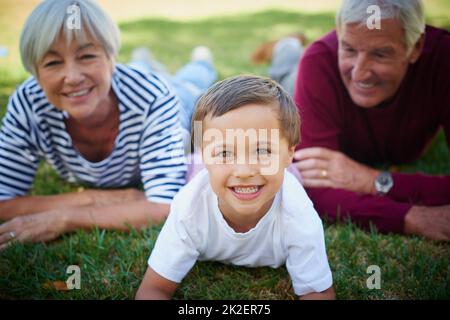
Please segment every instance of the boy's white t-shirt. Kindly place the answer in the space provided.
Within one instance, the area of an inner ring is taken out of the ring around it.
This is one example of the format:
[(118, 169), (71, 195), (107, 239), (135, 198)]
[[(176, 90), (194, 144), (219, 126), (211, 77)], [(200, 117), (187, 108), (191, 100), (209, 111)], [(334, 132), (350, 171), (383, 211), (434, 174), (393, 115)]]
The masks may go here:
[(322, 223), (304, 189), (295, 177), (287, 171), (280, 191), (278, 192), (270, 209), (254, 228), (245, 233), (236, 233), (225, 221), (219, 209), (217, 197), (210, 185), (207, 171), (204, 169), (176, 195), (171, 205), (170, 213), (161, 231), (148, 261), (149, 266), (161, 276), (179, 284), (198, 260), (211, 260), (239, 266), (252, 267), (269, 266), (275, 268), (285, 264), (292, 280), (294, 290), (297, 295), (323, 291), (332, 286), (332, 276), (326, 253)]

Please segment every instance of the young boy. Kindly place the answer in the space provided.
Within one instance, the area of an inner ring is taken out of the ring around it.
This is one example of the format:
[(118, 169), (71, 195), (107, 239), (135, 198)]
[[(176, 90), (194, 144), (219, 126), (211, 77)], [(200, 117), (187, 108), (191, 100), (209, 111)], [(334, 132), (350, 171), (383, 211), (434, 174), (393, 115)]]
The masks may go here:
[[(158, 238), (148, 262), (149, 266), (136, 296), (139, 299), (167, 299), (171, 297), (178, 285), (198, 260), (213, 260), (240, 266), (255, 267), (269, 266), (275, 268), (285, 263), (293, 283), (294, 292), (303, 298), (333, 299), (332, 276), (327, 260), (322, 223), (298, 180), (285, 169), (291, 164), (295, 147), (299, 142), (299, 117), (296, 108), (288, 94), (274, 81), (254, 76), (240, 76), (224, 80), (211, 87), (199, 101), (193, 117), (193, 130), (202, 125), (200, 145), (205, 168), (174, 197), (169, 216)], [(194, 131), (193, 138), (197, 137)]]

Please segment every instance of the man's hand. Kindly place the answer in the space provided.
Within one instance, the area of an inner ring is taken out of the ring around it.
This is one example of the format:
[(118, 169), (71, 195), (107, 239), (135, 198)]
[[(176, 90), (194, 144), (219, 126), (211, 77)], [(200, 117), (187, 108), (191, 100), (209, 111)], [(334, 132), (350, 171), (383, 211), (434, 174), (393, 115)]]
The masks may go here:
[(450, 241), (450, 204), (445, 206), (433, 207), (425, 207), (415, 206), (411, 208), (405, 217), (405, 221), (404, 232), (407, 234), (412, 234), (424, 236), (432, 240), (443, 241)]
[(358, 163), (340, 152), (320, 147), (313, 147), (299, 150), (294, 154), (294, 158), (297, 162), (295, 164), (301, 175), (303, 185), (307, 187), (326, 187), (343, 189), (360, 193), (376, 194), (374, 182), (379, 173), (379, 171)]

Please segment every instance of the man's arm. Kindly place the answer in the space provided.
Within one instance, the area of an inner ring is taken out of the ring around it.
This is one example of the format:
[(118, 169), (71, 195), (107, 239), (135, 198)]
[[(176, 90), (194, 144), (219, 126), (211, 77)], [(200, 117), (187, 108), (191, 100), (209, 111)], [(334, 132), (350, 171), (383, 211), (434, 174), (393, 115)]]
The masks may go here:
[(354, 223), (363, 228), (369, 230), (372, 223), (380, 233), (385, 233), (390, 232), (412, 234), (424, 236), (430, 239), (448, 241), (450, 240), (450, 206), (424, 207), (415, 206), (409, 203), (396, 201), (384, 196), (363, 194), (341, 189), (325, 188), (307, 188), (307, 193), (315, 205), (315, 207), (322, 217), (326, 216), (330, 222), (340, 219), (350, 218)]
[(177, 288), (178, 284), (167, 279), (161, 276), (157, 273), (150, 267), (148, 267), (143, 280), (136, 294), (135, 300), (169, 300)]
[[(299, 150), (295, 153), (294, 158), (297, 162), (295, 164), (301, 175), (303, 185), (307, 187), (316, 187), (340, 189), (366, 194), (376, 195), (375, 181), (380, 171), (359, 163), (351, 159), (341, 152), (319, 147), (313, 147)], [(392, 188), (385, 196), (397, 201), (428, 206), (440, 206), (450, 204), (450, 175), (444, 176), (432, 176), (419, 173), (415, 174), (392, 173), (394, 183)]]

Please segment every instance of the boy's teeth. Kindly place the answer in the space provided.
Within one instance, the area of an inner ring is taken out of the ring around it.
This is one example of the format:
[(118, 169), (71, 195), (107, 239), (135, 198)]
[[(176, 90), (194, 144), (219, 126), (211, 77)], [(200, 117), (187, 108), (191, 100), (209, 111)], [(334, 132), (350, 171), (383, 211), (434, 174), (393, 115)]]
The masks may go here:
[(373, 85), (375, 84), (365, 83), (360, 83), (362, 82), (358, 83), (359, 87), (360, 87), (364, 89), (369, 89), (375, 86)]
[(89, 91), (89, 89), (87, 89), (73, 93), (68, 94), (69, 97), (76, 97), (84, 95), (88, 93)]
[(233, 190), (237, 193), (255, 193), (257, 192), (259, 188), (256, 186), (252, 187), (234, 187)]

